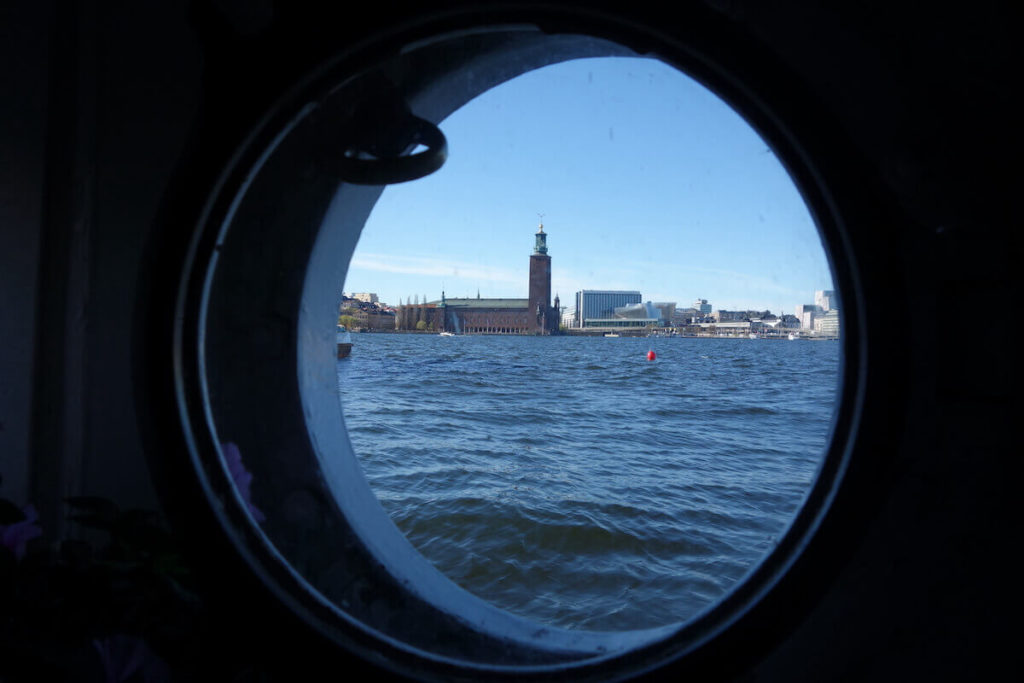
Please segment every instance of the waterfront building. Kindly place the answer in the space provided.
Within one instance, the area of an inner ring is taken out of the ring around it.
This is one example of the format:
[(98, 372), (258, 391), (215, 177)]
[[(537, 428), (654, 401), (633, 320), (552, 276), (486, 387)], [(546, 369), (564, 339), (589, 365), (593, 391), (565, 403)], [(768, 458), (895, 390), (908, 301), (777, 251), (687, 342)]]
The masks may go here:
[(763, 326), (760, 321), (754, 322), (747, 320), (735, 320), (737, 321), (717, 322), (705, 322), (699, 323), (693, 326), (703, 334), (707, 334), (719, 337), (739, 337), (744, 338), (748, 337), (751, 332), (756, 333), (760, 331)]
[(671, 317), (671, 322), (673, 326), (679, 327), (687, 325), (697, 321), (702, 316), (696, 308), (690, 307), (691, 308), (676, 309)]
[(800, 329), (813, 330), (815, 327), (815, 322), (817, 314), (816, 310), (805, 310), (801, 312), (800, 318)]
[(653, 305), (659, 314), (659, 324), (663, 326), (669, 325), (675, 316), (676, 302), (654, 302)]
[(629, 304), (614, 308), (615, 318), (624, 318), (634, 320), (642, 320), (644, 325), (664, 326), (669, 324), (675, 311), (675, 303), (659, 302), (661, 303), (646, 302)]
[(528, 315), (528, 332), (535, 334), (549, 334), (553, 331), (557, 331), (559, 322), (557, 313), (558, 303), (557, 298), (553, 312), (551, 304), (551, 259), (547, 252), (546, 237), (543, 227), (541, 223), (536, 234), (534, 253), (530, 255)]
[(645, 303), (634, 303), (613, 308), (614, 315), (604, 318), (590, 318), (585, 321), (586, 327), (638, 327), (657, 326), (659, 322), (659, 313), (650, 301)]
[(593, 290), (582, 290), (576, 293), (576, 323), (573, 327), (586, 327), (601, 326), (597, 322), (608, 319), (615, 319), (615, 308), (633, 304), (639, 304), (642, 300), (641, 293), (637, 291)]
[(367, 310), (359, 309), (352, 314), (356, 321), (359, 328), (371, 330), (390, 330), (396, 328), (396, 316), (394, 311), (380, 309), (374, 310)]
[[(394, 309), (378, 303), (376, 294), (358, 294), (353, 296), (343, 295), (341, 304), (339, 306), (339, 316), (348, 316), (352, 318), (347, 324), (351, 325), (352, 329), (369, 330), (388, 330), (396, 328), (396, 315)], [(371, 297), (376, 301), (369, 301)], [(361, 296), (365, 298), (356, 298)]]
[(575, 323), (575, 310), (568, 309), (561, 314), (561, 325), (566, 328), (570, 328), (574, 327)]
[(585, 320), (585, 327), (591, 329), (596, 330), (599, 328), (643, 328), (657, 325), (657, 319), (612, 317), (610, 318), (594, 318)]
[(633, 319), (643, 319), (652, 320), (656, 322), (659, 316), (659, 311), (656, 310), (651, 302), (635, 303), (617, 307), (614, 308), (615, 317)]
[(815, 304), (804, 304), (796, 306), (795, 316), (798, 320), (801, 329), (810, 330), (817, 334), (831, 337), (839, 335), (839, 303), (834, 290), (820, 290), (815, 292)]
[(710, 315), (712, 311), (712, 307), (706, 299), (696, 299), (692, 307), (695, 309), (700, 317), (704, 317)]
[(804, 304), (796, 306), (795, 315), (799, 319), (801, 329), (811, 330), (815, 329), (815, 319), (825, 311), (817, 304)]
[(779, 324), (786, 329), (796, 329), (800, 328), (800, 320), (796, 316), (789, 314), (784, 314), (780, 316), (781, 323)]
[(721, 323), (739, 321), (743, 321), (746, 317), (745, 312), (739, 311), (717, 310), (712, 313), (710, 317), (717, 323)]
[(400, 312), (395, 320), (399, 329), (415, 329), (419, 321), (424, 321), (427, 329), (434, 331), (446, 331), (458, 334), (533, 334), (546, 335), (557, 333), (559, 328), (559, 299), (556, 295), (551, 305), (551, 259), (547, 252), (546, 234), (541, 223), (535, 236), (535, 246), (530, 258), (527, 298), (481, 298), (478, 291), (476, 298), (448, 298), (443, 291), (440, 300), (410, 307), (411, 311), (404, 315)]
[(830, 337), (838, 337), (840, 329), (839, 320), (839, 315), (838, 310), (832, 309), (822, 314), (815, 322), (815, 332), (821, 336)]
[(509, 298), (462, 298), (446, 299), (442, 292), (442, 298), (438, 305), (440, 320), (439, 329), (460, 334), (528, 334), (534, 332), (535, 324), (531, 324), (529, 299)]

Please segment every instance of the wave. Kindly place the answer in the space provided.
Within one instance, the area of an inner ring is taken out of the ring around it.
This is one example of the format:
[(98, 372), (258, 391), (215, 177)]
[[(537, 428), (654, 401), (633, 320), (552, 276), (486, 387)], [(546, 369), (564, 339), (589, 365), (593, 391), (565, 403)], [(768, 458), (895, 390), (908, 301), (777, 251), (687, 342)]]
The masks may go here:
[(350, 357), (338, 365), (339, 394), (353, 447), (374, 490), (394, 521), (426, 558), (465, 588), (516, 614), (568, 628), (619, 629), (644, 628), (689, 619), (727, 592), (780, 538), (812, 485), (829, 433), (839, 369), (838, 345), (722, 344), (717, 340), (677, 339), (660, 345), (655, 363), (644, 360), (649, 340), (620, 339), (616, 345), (602, 339), (475, 336), (463, 339), (458, 354), (413, 335), (361, 335)]

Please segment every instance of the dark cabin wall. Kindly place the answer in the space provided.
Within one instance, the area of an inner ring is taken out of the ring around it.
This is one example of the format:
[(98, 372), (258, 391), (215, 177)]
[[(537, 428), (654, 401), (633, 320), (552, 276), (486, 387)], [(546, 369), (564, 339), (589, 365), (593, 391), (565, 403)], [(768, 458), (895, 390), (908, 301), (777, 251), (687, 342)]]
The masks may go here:
[(3, 351), (0, 355), (0, 474), (3, 478), (0, 494), (20, 504), (29, 502), (29, 455), (38, 271), (38, 258), (41, 236), (43, 178), (45, 165), (49, 43), (52, 9), (47, 3), (4, 3), (0, 8), (0, 110), (0, 341)]
[(1, 317), (4, 351), (0, 356), (0, 449), (3, 453), (4, 496), (38, 507), (45, 528), (56, 532), (63, 528), (63, 496), (101, 494), (125, 506), (156, 507), (154, 492), (137, 433), (130, 359), (136, 288), (147, 232), (157, 216), (169, 176), (182, 151), (198, 105), (200, 59), (194, 34), (186, 27), (185, 3), (156, 3), (5, 3), (0, 46), (4, 55), (0, 104), (3, 151), (0, 229)]
[[(188, 2), (164, 2), (151, 6), (146, 3), (97, 3), (97, 108), (94, 251), (91, 261), (91, 297), (101, 304), (92, 308), (86, 354), (91, 359), (87, 449), (91, 457), (83, 471), (83, 490), (124, 500), (127, 505), (155, 504), (136, 424), (131, 357), (137, 286), (140, 270), (148, 267), (144, 251), (149, 230), (160, 218), (168, 182), (185, 149), (198, 112), (202, 61), (197, 38), (188, 24)], [(108, 476), (113, 467), (123, 474), (115, 482)]]
[(878, 233), (878, 264), (862, 263), (866, 270), (898, 266), (899, 303), (880, 292), (872, 306), (898, 306), (908, 349), (904, 368), (911, 389), (906, 412), (893, 422), (889, 436), (880, 442), (880, 455), (888, 464), (874, 496), (850, 503), (870, 523), (864, 538), (852, 544), (838, 578), (801, 626), (755, 670), (754, 677), (766, 680), (980, 680), (996, 677), (1009, 651), (1010, 596), (1020, 594), (1011, 567), (1002, 561), (1011, 509), (1015, 443), (1007, 427), (1014, 421), (1014, 376), (1020, 363), (1006, 330), (984, 322), (1002, 294), (1014, 290), (1012, 267), (1021, 254), (1019, 237), (1014, 237), (1011, 176), (997, 167), (1012, 134), (1009, 69), (1014, 60), (1008, 19), (997, 3), (983, 3), (970, 9), (948, 5), (923, 10), (874, 2), (840, 10), (804, 7), (795, 15), (786, 3), (730, 3), (726, 12), (757, 36), (817, 93), (848, 138), (865, 155), (871, 174), (904, 212), (903, 222), (856, 225), (853, 232)]

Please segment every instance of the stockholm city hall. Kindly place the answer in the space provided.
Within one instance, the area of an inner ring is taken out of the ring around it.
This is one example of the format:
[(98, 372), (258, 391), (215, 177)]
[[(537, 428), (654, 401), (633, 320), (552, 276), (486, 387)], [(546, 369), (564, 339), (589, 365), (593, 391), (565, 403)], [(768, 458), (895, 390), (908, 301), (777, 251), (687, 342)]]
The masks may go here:
[(556, 295), (551, 306), (551, 258), (548, 254), (547, 236), (541, 223), (536, 233), (534, 250), (530, 257), (528, 291), (528, 299), (480, 298), (479, 293), (476, 298), (447, 298), (443, 292), (440, 300), (426, 304), (423, 317), (435, 330), (451, 332), (458, 334), (490, 334), (549, 335), (558, 333), (560, 320), (559, 299)]

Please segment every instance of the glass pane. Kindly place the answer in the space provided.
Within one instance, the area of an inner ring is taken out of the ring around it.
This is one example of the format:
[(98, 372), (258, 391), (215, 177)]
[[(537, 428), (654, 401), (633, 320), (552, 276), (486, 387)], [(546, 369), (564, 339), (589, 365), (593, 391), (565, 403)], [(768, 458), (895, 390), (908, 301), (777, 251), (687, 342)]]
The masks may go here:
[(462, 587), (514, 614), (575, 630), (630, 630), (686, 621), (716, 602), (775, 546), (812, 485), (830, 433), (840, 368), (837, 298), (820, 236), (797, 189), (766, 143), (724, 102), (681, 72), (653, 59), (606, 58), (571, 61), (530, 72), (482, 94), (441, 123), (451, 148), (447, 165), (427, 178), (386, 188), (368, 221), (349, 268), (339, 320), (347, 337), (336, 368), (346, 427), (371, 486), (397, 526), (423, 555)]

